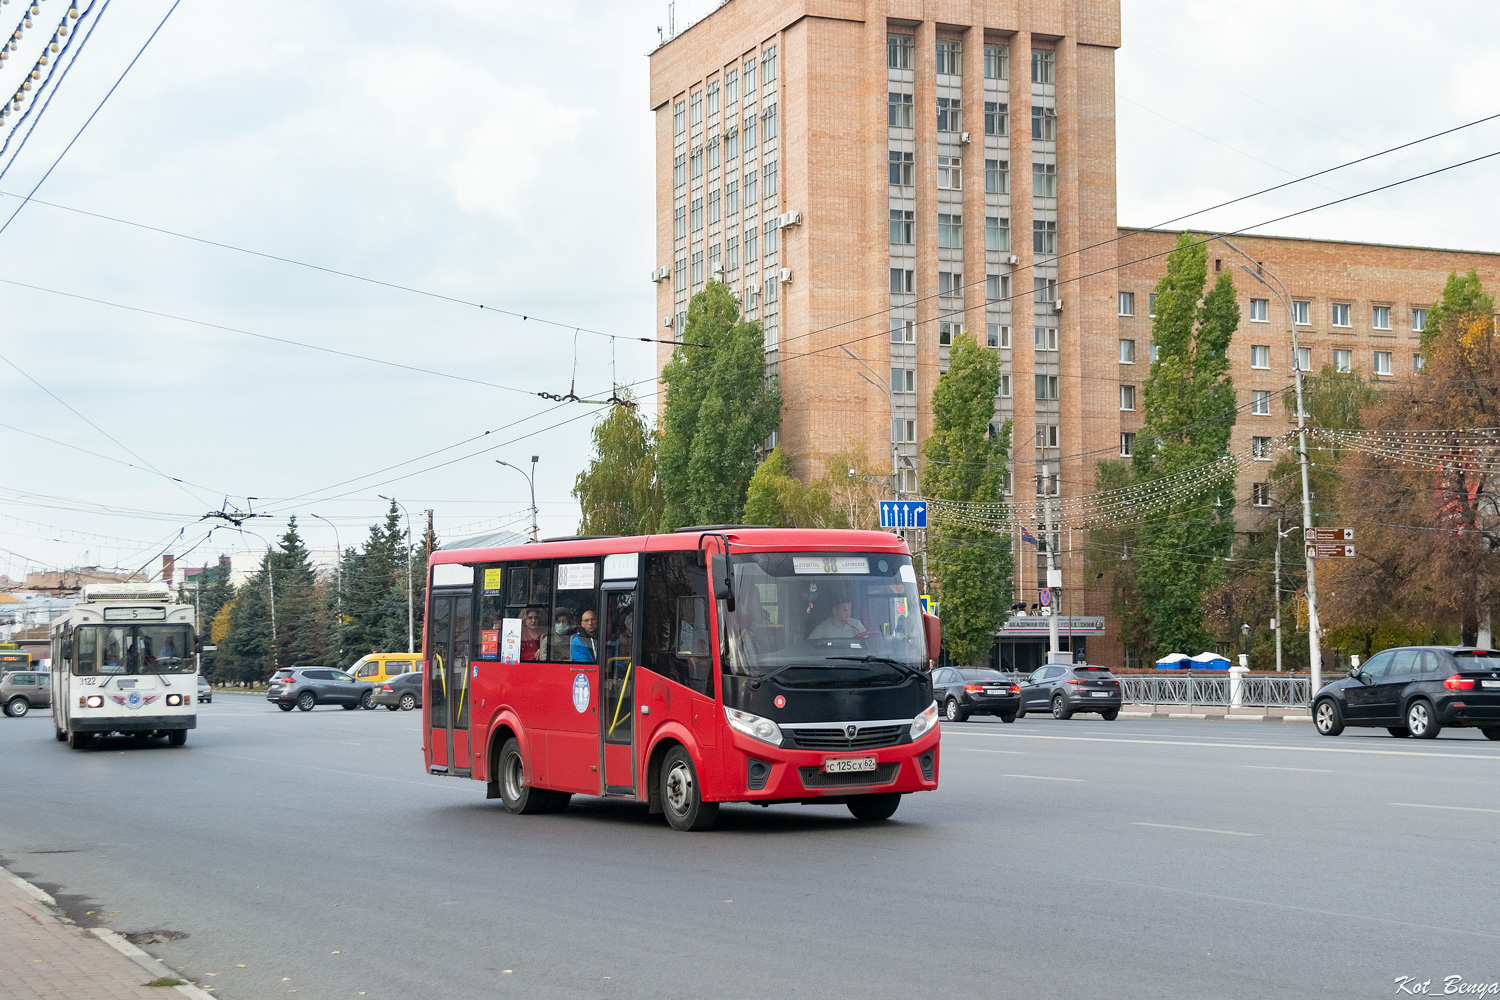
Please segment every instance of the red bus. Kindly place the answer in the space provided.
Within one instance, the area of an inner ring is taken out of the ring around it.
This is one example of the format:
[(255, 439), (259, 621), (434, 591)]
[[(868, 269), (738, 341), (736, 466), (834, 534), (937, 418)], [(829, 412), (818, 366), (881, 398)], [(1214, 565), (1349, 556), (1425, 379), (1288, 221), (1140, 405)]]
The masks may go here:
[(477, 779), (514, 814), (561, 810), (575, 793), (642, 802), (680, 831), (711, 827), (721, 802), (844, 804), (859, 819), (885, 819), (894, 813), (903, 794), (938, 787), (939, 729), (928, 666), (938, 644), (937, 619), (922, 614), (909, 550), (899, 537), (885, 532), (716, 526), (687, 528), (670, 535), (561, 539), (510, 547), (439, 550), (431, 554), (425, 636), (424, 752), (428, 773)]

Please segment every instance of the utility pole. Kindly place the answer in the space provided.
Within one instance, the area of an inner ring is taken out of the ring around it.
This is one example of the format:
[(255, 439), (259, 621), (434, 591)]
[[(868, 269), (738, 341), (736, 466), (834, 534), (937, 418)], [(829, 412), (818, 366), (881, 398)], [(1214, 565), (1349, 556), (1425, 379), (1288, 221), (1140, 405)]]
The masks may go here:
[(539, 539), (539, 534), (537, 518), (538, 514), (535, 497), (535, 488), (534, 479), (539, 456), (533, 455), (531, 459), (531, 471), (529, 475), (522, 469), (502, 460), (495, 460), (496, 464), (511, 468), (521, 474), (527, 479), (530, 488), (532, 521), (531, 532), (531, 541), (535, 544)]
[(1276, 669), (1278, 673), (1283, 671), (1282, 652), (1282, 634), (1281, 601), (1281, 563), (1282, 519), (1278, 517), (1276, 527), (1277, 535), (1275, 546), (1274, 580), (1275, 620), (1275, 657)]
[(1055, 548), (1052, 517), (1053, 511), (1049, 498), (1050, 468), (1049, 464), (1043, 464), (1041, 485), (1043, 494), (1044, 528), (1048, 555), (1048, 569), (1046, 582), (1049, 599), (1049, 663), (1062, 663), (1058, 622), (1057, 594), (1052, 584), (1059, 570)]

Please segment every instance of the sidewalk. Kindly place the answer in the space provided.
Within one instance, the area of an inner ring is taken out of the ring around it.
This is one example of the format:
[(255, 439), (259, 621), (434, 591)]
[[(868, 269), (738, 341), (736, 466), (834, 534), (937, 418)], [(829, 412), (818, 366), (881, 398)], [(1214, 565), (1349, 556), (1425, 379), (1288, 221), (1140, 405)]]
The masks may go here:
[(1237, 722), (1306, 723), (1312, 722), (1311, 715), (1303, 708), (1270, 708), (1255, 706), (1239, 706), (1229, 709), (1224, 706), (1127, 704), (1121, 707), (1120, 717), (1135, 719), (1211, 720)]
[(51, 896), (0, 867), (0, 1000), (107, 998), (111, 1000), (157, 1000), (177, 996), (208, 1000), (210, 995), (190, 984), (173, 987), (150, 987), (144, 984), (161, 978), (177, 979), (173, 971), (110, 930), (99, 928), (85, 930), (76, 926), (59, 912)]

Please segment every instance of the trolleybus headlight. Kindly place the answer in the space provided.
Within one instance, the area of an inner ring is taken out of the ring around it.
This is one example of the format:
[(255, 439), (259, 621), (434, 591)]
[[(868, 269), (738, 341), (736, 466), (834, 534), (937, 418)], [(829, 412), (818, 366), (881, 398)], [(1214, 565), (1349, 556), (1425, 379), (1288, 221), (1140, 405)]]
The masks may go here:
[(935, 700), (929, 707), (913, 719), (910, 730), (910, 739), (915, 740), (923, 736), (937, 724), (938, 718), (938, 710)]
[(166, 697), (166, 704), (169, 706), (177, 706), (182, 704), (182, 696), (177, 694), (168, 694)]
[(98, 708), (103, 707), (104, 701), (104, 697), (97, 695), (87, 696), (86, 703), (87, 707), (92, 708)]
[(726, 718), (731, 727), (753, 738), (779, 747), (782, 742), (782, 734), (778, 725), (771, 720), (745, 712), (726, 707), (725, 712)]

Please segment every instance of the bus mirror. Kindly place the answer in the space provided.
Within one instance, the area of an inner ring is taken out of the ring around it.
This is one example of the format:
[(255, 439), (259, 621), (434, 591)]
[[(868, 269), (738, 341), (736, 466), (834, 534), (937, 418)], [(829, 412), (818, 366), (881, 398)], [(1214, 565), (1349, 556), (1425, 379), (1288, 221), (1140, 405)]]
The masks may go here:
[(723, 600), (727, 602), (727, 610), (732, 613), (735, 609), (735, 597), (733, 587), (732, 560), (727, 552), (721, 555), (714, 555), (710, 557), (710, 571), (713, 577), (712, 582), (714, 596), (715, 600)]
[(941, 646), (941, 627), (939, 619), (933, 615), (925, 613), (922, 616), (928, 655), (929, 659), (938, 659)]

